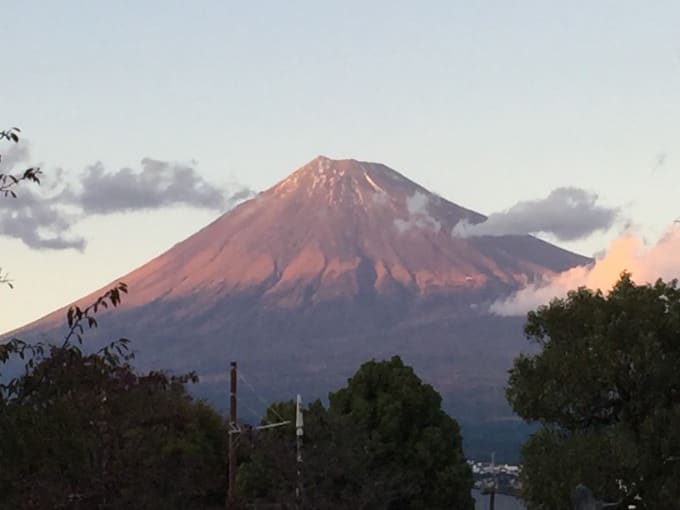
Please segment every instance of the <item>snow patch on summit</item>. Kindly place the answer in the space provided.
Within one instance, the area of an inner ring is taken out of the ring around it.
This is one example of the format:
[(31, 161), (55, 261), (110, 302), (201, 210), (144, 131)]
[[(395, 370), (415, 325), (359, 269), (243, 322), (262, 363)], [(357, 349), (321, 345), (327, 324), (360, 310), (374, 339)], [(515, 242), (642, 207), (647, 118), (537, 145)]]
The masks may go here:
[(369, 176), (367, 172), (364, 171), (364, 176), (366, 180), (369, 184), (376, 192), (381, 193), (385, 193), (385, 190), (381, 187)]

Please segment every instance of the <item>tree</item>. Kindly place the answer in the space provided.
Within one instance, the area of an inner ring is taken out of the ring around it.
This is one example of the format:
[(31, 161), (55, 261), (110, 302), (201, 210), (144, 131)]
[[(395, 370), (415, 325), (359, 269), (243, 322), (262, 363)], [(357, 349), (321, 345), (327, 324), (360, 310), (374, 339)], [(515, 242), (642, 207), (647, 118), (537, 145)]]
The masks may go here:
[[(225, 446), (224, 423), (220, 416), (205, 404), (188, 396), (184, 384), (196, 380), (195, 374), (172, 378), (161, 372), (139, 375), (130, 367), (125, 339), (113, 342), (96, 353), (86, 354), (80, 347), (83, 326), (95, 326), (91, 307), (71, 308), (68, 314), (70, 329), (62, 345), (26, 344), (16, 339), (0, 346), (0, 360), (7, 361), (13, 355), (27, 359), (24, 374), (1, 386), (0, 399), (0, 446), (0, 507), (22, 509), (88, 509), (92, 508), (121, 509), (207, 508), (224, 500)], [(97, 303), (111, 303), (100, 298)]]
[[(304, 460), (304, 491), (306, 507), (321, 510), (352, 510), (471, 509), (474, 505), (471, 497), (472, 475), (462, 453), (460, 434), (457, 423), (440, 409), (441, 398), (431, 386), (422, 383), (410, 367), (405, 366), (398, 356), (388, 361), (371, 361), (362, 365), (344, 388), (329, 395), (330, 405), (327, 410), (320, 401), (312, 402), (305, 411)], [(291, 422), (287, 426), (252, 434), (244, 438), (238, 482), (241, 496), (253, 508), (295, 509), (296, 466), (295, 449), (295, 403), (290, 401), (272, 404), (265, 415), (262, 424), (285, 420)]]
[(609, 293), (581, 288), (528, 314), (525, 330), (528, 339), (538, 345), (540, 352), (518, 356), (510, 373), (507, 394), (511, 406), (525, 420), (540, 423), (541, 427), (523, 446), (523, 496), (531, 508), (569, 509), (569, 494), (580, 482), (589, 487), (600, 500), (621, 503), (621, 509), (630, 504), (647, 509), (673, 508), (680, 499), (680, 385), (680, 293), (675, 281), (636, 286), (629, 273), (624, 273)]
[(224, 429), (221, 417), (202, 402), (194, 402), (185, 392), (182, 379), (171, 378), (159, 373), (136, 375), (127, 364), (117, 365), (96, 354), (80, 355), (75, 351), (56, 347), (22, 382), (21, 387), (28, 389), (37, 386), (26, 399), (3, 404), (0, 411), (0, 435), (7, 440), (0, 443), (0, 508), (94, 508), (121, 509), (204, 508), (211, 502), (223, 500), (224, 472)]
[[(380, 509), (387, 508), (386, 500), (397, 488), (391, 481), (371, 476), (367, 468), (366, 435), (347, 417), (330, 413), (318, 399), (304, 410), (305, 430), (303, 455), (304, 465), (304, 493), (305, 507), (317, 510), (341, 510)], [(243, 438), (237, 488), (246, 508), (296, 508), (295, 492), (297, 480), (295, 421), (295, 402), (287, 401), (269, 405), (261, 424), (289, 421), (288, 425), (279, 428), (250, 433)]]
[(405, 510), (470, 509), (474, 506), (470, 491), (472, 484), (472, 474), (463, 456), (459, 425), (441, 409), (441, 396), (429, 385), (423, 384), (411, 368), (406, 365), (396, 356), (388, 361), (370, 361), (362, 365), (344, 388), (329, 395), (331, 413), (349, 417), (367, 435), (368, 471), (380, 479), (390, 479), (400, 487), (386, 507), (390, 510)]

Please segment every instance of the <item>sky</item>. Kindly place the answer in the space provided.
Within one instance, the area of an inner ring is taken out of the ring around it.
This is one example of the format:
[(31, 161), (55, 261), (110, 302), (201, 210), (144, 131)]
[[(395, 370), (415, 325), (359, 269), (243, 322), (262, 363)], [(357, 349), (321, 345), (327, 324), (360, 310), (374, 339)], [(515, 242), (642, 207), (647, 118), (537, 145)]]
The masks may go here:
[(508, 210), (525, 217), (551, 197), (562, 196), (578, 212), (583, 204), (597, 208), (606, 226), (574, 236), (547, 231), (542, 237), (586, 255), (600, 253), (624, 234), (653, 245), (680, 215), (680, 5), (675, 1), (636, 2), (630, 1), (427, 1), (195, 1), (41, 2), (30, 1), (2, 3), (0, 37), (3, 50), (0, 98), (1, 126), (22, 128), (20, 144), (0, 143), (0, 172), (36, 164), (45, 172), (39, 193), (22, 184), (23, 201), (0, 206), (0, 267), (13, 279), (14, 289), (0, 288), (0, 332), (20, 326), (120, 277), (199, 229), (240, 200), (270, 186), (318, 155), (382, 162), (455, 203), (492, 216), (492, 230), (506, 227)]

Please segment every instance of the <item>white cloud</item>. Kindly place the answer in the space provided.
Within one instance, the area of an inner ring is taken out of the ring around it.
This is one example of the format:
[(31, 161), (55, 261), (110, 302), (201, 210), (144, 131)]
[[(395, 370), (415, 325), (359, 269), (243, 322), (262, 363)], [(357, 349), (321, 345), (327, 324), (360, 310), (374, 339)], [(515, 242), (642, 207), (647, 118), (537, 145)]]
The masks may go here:
[(546, 304), (555, 297), (564, 297), (568, 291), (584, 286), (589, 288), (606, 290), (610, 289), (624, 270), (631, 272), (634, 280), (638, 283), (651, 283), (660, 278), (668, 280), (680, 277), (680, 227), (672, 226), (656, 243), (650, 246), (646, 245), (636, 236), (629, 234), (623, 235), (612, 242), (606, 253), (597, 258), (595, 262), (588, 266), (576, 267), (548, 278), (542, 282), (530, 285), (520, 290), (507, 299), (495, 303), (490, 307), (490, 311), (499, 315), (522, 315), (539, 306)]
[(563, 241), (571, 241), (585, 238), (598, 231), (606, 231), (613, 225), (619, 215), (618, 209), (599, 205), (597, 195), (576, 187), (564, 187), (553, 190), (545, 199), (521, 201), (505, 211), (491, 214), (484, 222), (472, 224), (465, 219), (454, 226), (452, 234), (459, 237), (517, 235), (548, 233)]
[(430, 198), (425, 194), (417, 190), (413, 195), (407, 198), (406, 205), (409, 216), (406, 220), (400, 219), (396, 219), (394, 223), (396, 228), (402, 233), (412, 228), (420, 228), (433, 230), (438, 233), (441, 228), (441, 223), (432, 217), (429, 212), (429, 208)]

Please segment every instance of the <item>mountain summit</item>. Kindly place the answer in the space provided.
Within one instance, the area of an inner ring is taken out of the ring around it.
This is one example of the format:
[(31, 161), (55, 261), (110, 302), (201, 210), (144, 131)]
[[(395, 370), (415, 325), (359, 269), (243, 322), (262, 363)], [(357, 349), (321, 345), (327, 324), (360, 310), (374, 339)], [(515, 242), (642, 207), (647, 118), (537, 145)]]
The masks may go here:
[[(242, 367), (260, 377), (259, 385), (276, 398), (287, 398), (299, 391), (316, 398), (339, 384), (366, 359), (400, 354), (443, 392), (453, 408), (497, 413), (507, 369), (523, 343), (520, 322), (488, 315), (488, 305), (537, 277), (589, 261), (531, 236), (459, 237), (452, 234), (457, 222), (482, 223), (486, 218), (434, 194), (382, 164), (351, 160), (333, 160), (320, 155), (274, 186), (232, 210), (150, 262), (122, 277), (131, 289), (121, 308), (101, 321), (108, 335), (123, 335), (133, 340), (139, 363), (149, 367), (199, 371), (205, 381), (220, 384), (229, 359), (238, 359)], [(46, 331), (63, 319), (63, 309), (27, 327), (33, 331)], [(98, 291), (80, 301), (91, 301)]]
[[(128, 305), (137, 306), (160, 300), (169, 303), (191, 298), (183, 307), (204, 310), (223, 298), (245, 293), (257, 301), (258, 308), (304, 308), (339, 299), (349, 300), (357, 298), (364, 301), (390, 295), (413, 301), (436, 294), (477, 295), (494, 299), (543, 273), (563, 270), (586, 260), (530, 236), (459, 238), (451, 233), (460, 220), (476, 223), (486, 220), (484, 216), (459, 206), (433, 194), (385, 165), (350, 160), (333, 160), (319, 156), (274, 186), (236, 208), (154, 260), (123, 278), (132, 290)], [(223, 310), (220, 315), (229, 315), (229, 310)]]

